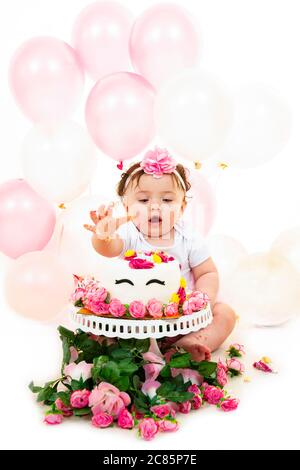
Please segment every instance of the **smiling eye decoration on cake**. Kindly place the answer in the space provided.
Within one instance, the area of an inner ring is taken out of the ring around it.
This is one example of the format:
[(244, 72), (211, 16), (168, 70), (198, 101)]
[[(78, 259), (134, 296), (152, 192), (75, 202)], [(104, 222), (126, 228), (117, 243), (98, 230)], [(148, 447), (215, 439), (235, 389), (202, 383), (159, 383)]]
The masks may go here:
[(105, 268), (105, 286), (93, 278), (82, 278), (74, 275), (75, 283), (75, 289), (72, 295), (71, 299), (75, 306), (81, 308), (78, 313), (95, 315), (141, 319), (177, 318), (181, 315), (187, 315), (206, 307), (209, 300), (206, 294), (196, 291), (188, 295), (186, 291), (186, 282), (181, 276), (179, 262), (172, 256), (160, 251), (152, 252), (138, 252), (129, 249), (122, 258), (114, 258)]

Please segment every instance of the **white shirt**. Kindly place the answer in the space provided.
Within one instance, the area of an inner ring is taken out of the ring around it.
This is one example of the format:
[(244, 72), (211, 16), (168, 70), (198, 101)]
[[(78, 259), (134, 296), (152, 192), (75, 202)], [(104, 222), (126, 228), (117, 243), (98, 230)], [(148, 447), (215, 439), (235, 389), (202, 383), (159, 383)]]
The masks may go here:
[(201, 236), (190, 232), (185, 229), (183, 225), (179, 223), (174, 226), (175, 232), (173, 245), (169, 246), (156, 246), (151, 244), (145, 239), (143, 235), (136, 227), (132, 221), (131, 221), (118, 228), (117, 232), (124, 242), (123, 249), (120, 257), (123, 257), (125, 252), (130, 249), (138, 251), (152, 251), (161, 250), (175, 257), (180, 264), (182, 276), (186, 279), (188, 288), (193, 290), (194, 286), (194, 281), (192, 269), (205, 261), (210, 257), (210, 253), (208, 247)]

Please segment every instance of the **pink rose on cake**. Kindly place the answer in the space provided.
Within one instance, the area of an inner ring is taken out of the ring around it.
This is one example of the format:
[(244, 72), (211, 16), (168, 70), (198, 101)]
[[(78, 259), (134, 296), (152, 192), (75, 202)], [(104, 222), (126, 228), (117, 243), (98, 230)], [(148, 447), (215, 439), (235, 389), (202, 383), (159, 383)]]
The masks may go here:
[(109, 313), (111, 313), (114, 317), (118, 318), (123, 316), (126, 312), (126, 307), (117, 299), (111, 299), (111, 301), (109, 305)]
[(163, 307), (162, 303), (155, 299), (150, 299), (147, 304), (147, 308), (149, 315), (156, 319), (161, 318), (163, 314), (162, 307), (163, 309)]
[(178, 315), (178, 303), (177, 305), (176, 301), (165, 306), (164, 312), (165, 316), (170, 318), (174, 317)]
[(129, 267), (133, 269), (150, 269), (154, 267), (154, 263), (145, 259), (141, 258), (132, 258), (129, 263)]
[(93, 416), (99, 413), (107, 413), (117, 419), (122, 409), (126, 407), (130, 404), (131, 400), (128, 394), (124, 392), (120, 392), (118, 388), (106, 382), (102, 382), (93, 389), (89, 397), (89, 405), (92, 409)]
[(146, 309), (144, 305), (141, 301), (133, 301), (129, 306), (129, 311), (132, 317), (138, 319), (144, 318), (146, 313)]

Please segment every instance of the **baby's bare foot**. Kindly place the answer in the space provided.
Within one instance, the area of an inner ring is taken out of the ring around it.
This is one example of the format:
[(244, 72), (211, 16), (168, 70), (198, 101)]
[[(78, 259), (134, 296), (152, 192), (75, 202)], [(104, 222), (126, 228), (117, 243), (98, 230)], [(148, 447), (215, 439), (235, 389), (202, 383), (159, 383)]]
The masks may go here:
[(196, 338), (186, 338), (188, 337), (180, 339), (180, 340), (173, 345), (182, 348), (191, 354), (193, 360), (200, 362), (204, 360), (210, 360), (211, 358), (211, 353), (210, 349), (206, 346), (198, 342)]

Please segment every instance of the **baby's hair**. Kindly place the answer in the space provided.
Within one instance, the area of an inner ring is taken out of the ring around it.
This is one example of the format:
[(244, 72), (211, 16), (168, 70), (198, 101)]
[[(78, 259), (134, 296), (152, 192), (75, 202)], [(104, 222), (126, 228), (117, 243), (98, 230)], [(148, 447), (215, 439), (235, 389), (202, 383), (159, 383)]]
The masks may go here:
[[(127, 182), (130, 177), (130, 182), (133, 182), (137, 180), (137, 184), (138, 186), (141, 176), (146, 173), (142, 168), (134, 174), (131, 179), (131, 174), (140, 167), (140, 162), (134, 164), (125, 172), (121, 175), (121, 179), (117, 186), (117, 194), (121, 197), (123, 197), (126, 191), (127, 187)], [(183, 165), (177, 163), (176, 169), (183, 181), (185, 186), (185, 194), (189, 190), (191, 186), (188, 180), (188, 176), (187, 171)], [(175, 173), (170, 173), (173, 179), (179, 188), (183, 189), (182, 185), (179, 180)]]

